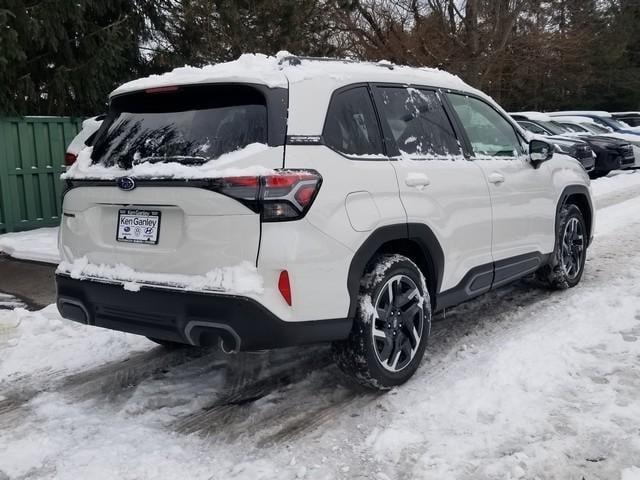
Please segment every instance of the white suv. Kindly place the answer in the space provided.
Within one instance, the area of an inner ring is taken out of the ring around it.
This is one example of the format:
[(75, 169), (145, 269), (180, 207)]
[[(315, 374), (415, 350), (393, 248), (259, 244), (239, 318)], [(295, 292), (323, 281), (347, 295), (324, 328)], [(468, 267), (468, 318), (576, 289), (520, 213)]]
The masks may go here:
[(57, 271), (58, 307), (64, 317), (87, 324), (144, 335), (162, 344), (220, 345), (225, 351), (253, 350), (332, 340), (338, 365), (364, 385), (385, 390), (404, 382), (415, 372), (424, 353), (433, 312), (441, 311), (533, 272), (553, 288), (569, 288), (579, 283), (592, 234), (594, 216), (587, 173), (574, 158), (555, 153), (545, 141), (527, 137), (502, 109), (489, 98), (452, 75), (436, 70), (285, 56), (245, 55), (235, 62), (201, 68), (183, 68), (123, 85), (111, 94), (110, 109), (92, 147), (84, 150), (66, 175), (60, 246), (63, 259)]

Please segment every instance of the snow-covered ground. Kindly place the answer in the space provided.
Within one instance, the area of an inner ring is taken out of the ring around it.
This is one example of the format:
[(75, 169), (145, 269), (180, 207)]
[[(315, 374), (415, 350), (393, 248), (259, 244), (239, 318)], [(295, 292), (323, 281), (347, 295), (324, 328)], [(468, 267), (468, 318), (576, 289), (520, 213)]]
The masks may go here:
[(31, 260), (52, 263), (59, 263), (59, 253), (57, 244), (58, 228), (54, 227), (52, 228), (42, 228), (28, 231), (8, 233), (0, 235), (0, 253), (3, 252), (17, 259)]
[[(43, 228), (29, 231), (11, 233), (0, 235), (0, 251), (18, 259), (33, 260), (57, 264), (60, 260), (57, 245), (58, 228)], [(636, 192), (640, 195), (640, 171), (614, 171), (607, 177), (592, 181), (593, 195), (599, 207), (612, 203), (616, 203), (619, 199)]]
[(0, 478), (111, 479), (115, 478), (274, 479), (312, 478), (415, 479), (582, 479), (631, 480), (640, 479), (640, 295), (640, 174), (624, 174), (593, 182), (597, 203), (608, 205), (598, 211), (596, 239), (590, 250), (583, 283), (567, 292), (548, 292), (524, 280), (451, 310), (436, 319), (423, 365), (408, 384), (382, 395), (360, 391), (346, 384), (331, 361), (328, 347), (322, 345), (231, 356), (200, 349), (165, 350), (140, 337), (83, 326), (60, 319), (53, 306), (37, 312), (0, 309)]

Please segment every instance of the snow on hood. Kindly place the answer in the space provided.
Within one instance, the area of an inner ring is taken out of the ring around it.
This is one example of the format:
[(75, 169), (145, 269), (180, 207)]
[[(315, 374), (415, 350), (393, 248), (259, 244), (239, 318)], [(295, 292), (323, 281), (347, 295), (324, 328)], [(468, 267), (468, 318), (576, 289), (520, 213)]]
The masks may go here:
[(176, 162), (166, 162), (158, 163), (144, 162), (134, 165), (129, 169), (124, 169), (117, 166), (106, 167), (102, 165), (92, 163), (91, 155), (94, 147), (86, 147), (80, 152), (76, 161), (66, 172), (61, 175), (60, 179), (89, 179), (112, 180), (125, 176), (137, 178), (154, 179), (160, 178), (167, 179), (204, 179), (237, 176), (254, 176), (272, 174), (273, 170), (258, 165), (242, 168), (224, 167), (242, 159), (258, 154), (264, 153), (277, 148), (258, 143), (253, 143), (241, 149), (228, 153), (197, 166), (183, 164)]

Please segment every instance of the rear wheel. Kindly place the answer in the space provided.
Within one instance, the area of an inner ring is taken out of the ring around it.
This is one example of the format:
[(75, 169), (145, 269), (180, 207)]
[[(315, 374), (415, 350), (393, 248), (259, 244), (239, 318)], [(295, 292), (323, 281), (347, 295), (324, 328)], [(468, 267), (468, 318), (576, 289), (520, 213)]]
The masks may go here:
[(414, 373), (418, 367), (424, 354), (430, 329), (431, 311), (429, 295), (424, 277), (417, 266), (409, 258), (398, 255), (382, 255), (372, 262), (361, 281), (357, 309), (353, 327), (348, 340), (333, 343), (334, 358), (341, 369), (347, 374), (366, 387), (381, 390), (387, 390), (408, 380)]
[(588, 235), (585, 221), (580, 210), (576, 205), (570, 204), (562, 207), (558, 220), (556, 239), (556, 246), (551, 263), (541, 268), (536, 274), (538, 279), (548, 286), (554, 289), (564, 289), (573, 287), (580, 282), (584, 269), (587, 249)]

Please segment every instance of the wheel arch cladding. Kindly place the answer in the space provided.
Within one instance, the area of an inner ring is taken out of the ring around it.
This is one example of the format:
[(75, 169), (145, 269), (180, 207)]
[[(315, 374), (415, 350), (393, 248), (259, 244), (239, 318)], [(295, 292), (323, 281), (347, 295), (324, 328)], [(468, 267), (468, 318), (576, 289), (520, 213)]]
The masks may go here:
[(557, 206), (556, 219), (558, 219), (562, 206), (571, 204), (576, 205), (580, 210), (585, 221), (587, 230), (589, 233), (589, 237), (588, 242), (591, 243), (593, 233), (592, 229), (594, 212), (593, 211), (593, 206), (587, 186), (577, 185), (571, 185), (564, 189), (561, 195)]
[(444, 253), (435, 235), (426, 225), (414, 223), (383, 226), (377, 229), (364, 241), (353, 257), (348, 274), (347, 285), (350, 298), (348, 317), (355, 318), (360, 281), (371, 261), (378, 255), (388, 253), (400, 254), (409, 258), (418, 266), (425, 276), (433, 308), (435, 306), (436, 296), (440, 289), (444, 267)]

